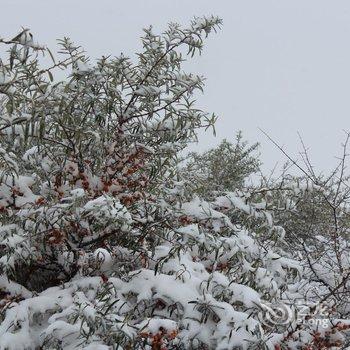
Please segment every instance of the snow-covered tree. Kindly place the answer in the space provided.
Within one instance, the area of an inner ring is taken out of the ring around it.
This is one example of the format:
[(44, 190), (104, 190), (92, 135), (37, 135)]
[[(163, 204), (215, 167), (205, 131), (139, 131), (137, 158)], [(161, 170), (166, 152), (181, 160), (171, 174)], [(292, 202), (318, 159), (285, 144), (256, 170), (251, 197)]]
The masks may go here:
[[(349, 334), (343, 333), (344, 337), (338, 335), (339, 329), (347, 332), (348, 326), (341, 322), (349, 323), (350, 299), (349, 240), (349, 189), (345, 163), (347, 158), (347, 144), (350, 136), (348, 136), (338, 165), (328, 176), (315, 174), (306, 154), (306, 170), (299, 168), (304, 172), (303, 176), (294, 176), (284, 173), (276, 179), (270, 177), (262, 177), (260, 182), (242, 184), (238, 182), (234, 182), (240, 169), (244, 172), (245, 166), (229, 173), (228, 169), (234, 169), (236, 156), (234, 151), (227, 153), (221, 146), (192, 158), (190, 163), (192, 168), (199, 170), (198, 181), (206, 186), (205, 180), (221, 185), (214, 187), (215, 191), (204, 191), (200, 193), (216, 198), (214, 205), (230, 217), (231, 222), (256, 233), (255, 242), (267, 248), (272, 247), (283, 256), (287, 256), (297, 261), (302, 272), (302, 278), (282, 294), (283, 304), (278, 308), (281, 315), (293, 311), (284, 307), (289, 304), (301, 318), (302, 324), (288, 322), (288, 331), (275, 346), (288, 349), (311, 349), (346, 348), (350, 343)], [(212, 166), (221, 176), (210, 176)], [(208, 167), (200, 168), (204, 158)], [(226, 167), (228, 157), (231, 161), (230, 166)], [(279, 314), (269, 310), (275, 317)], [(210, 159), (218, 165), (213, 166)], [(195, 189), (204, 189), (196, 185)], [(337, 337), (329, 335), (337, 333)]]
[[(216, 117), (200, 110), (195, 103), (195, 93), (203, 89), (203, 77), (183, 72), (182, 63), (185, 58), (202, 52), (204, 38), (222, 24), (218, 17), (195, 18), (187, 28), (172, 23), (162, 35), (155, 34), (151, 28), (146, 29), (142, 38), (143, 48), (135, 61), (122, 55), (116, 58), (103, 57), (95, 62), (89, 59), (81, 48), (66, 38), (60, 41), (60, 55), (56, 58), (50, 50), (34, 42), (27, 28), (11, 40), (0, 39), (0, 43), (9, 48), (0, 65), (0, 157), (1, 163), (0, 202), (0, 349), (273, 349), (285, 348), (302, 349), (315, 339), (315, 327), (296, 322), (288, 313), (271, 320), (269, 303), (286, 303), (304, 297), (308, 276), (303, 276), (303, 267), (290, 252), (284, 250), (284, 230), (275, 218), (275, 200), (265, 201), (263, 189), (244, 189), (244, 177), (255, 171), (259, 162), (249, 157), (254, 148), (247, 148), (238, 138), (237, 163), (227, 163), (226, 181), (232, 165), (241, 170), (241, 176), (208, 189), (203, 197), (194, 188), (203, 178), (204, 174), (180, 164), (178, 156), (196, 137), (197, 129), (212, 127)], [(328, 337), (332, 346), (342, 346), (347, 325), (344, 320), (327, 325), (317, 338)], [(222, 149), (228, 157), (232, 146), (225, 143)]]

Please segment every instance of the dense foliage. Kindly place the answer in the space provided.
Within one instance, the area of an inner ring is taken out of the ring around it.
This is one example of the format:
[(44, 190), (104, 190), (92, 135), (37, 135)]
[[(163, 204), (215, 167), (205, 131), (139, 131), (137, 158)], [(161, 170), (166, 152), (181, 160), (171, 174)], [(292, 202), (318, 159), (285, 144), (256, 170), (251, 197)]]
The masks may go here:
[[(162, 35), (155, 35), (151, 28), (146, 29), (142, 38), (143, 48), (135, 62), (126, 56), (104, 57), (93, 63), (79, 47), (66, 38), (60, 41), (60, 56), (56, 59), (50, 50), (35, 43), (27, 28), (12, 40), (0, 39), (0, 43), (9, 48), (0, 64), (0, 159), (1, 163), (0, 204), (0, 349), (260, 349), (346, 349), (350, 325), (349, 308), (348, 190), (344, 173), (345, 153), (340, 167), (327, 179), (311, 175), (298, 178), (285, 176), (278, 180), (262, 179), (259, 185), (247, 184), (247, 177), (259, 171), (260, 163), (255, 153), (257, 145), (248, 146), (239, 133), (235, 144), (225, 141), (215, 149), (201, 154), (191, 154), (185, 163), (178, 157), (196, 137), (197, 129), (212, 127), (216, 117), (200, 110), (195, 103), (195, 93), (203, 89), (203, 78), (182, 71), (182, 61), (202, 51), (204, 38), (222, 25), (219, 17), (194, 18), (188, 29), (172, 23)], [(60, 69), (66, 77), (62, 80), (58, 79)]]
[(242, 132), (237, 132), (235, 145), (226, 140), (222, 141), (217, 148), (211, 149), (201, 154), (193, 152), (188, 155), (187, 167), (188, 176), (196, 176), (195, 183), (198, 187), (195, 191), (205, 196), (218, 191), (233, 191), (237, 189), (242, 188), (246, 179), (253, 174), (258, 172), (261, 165), (256, 152), (259, 146), (257, 143), (249, 147), (247, 141), (243, 140)]

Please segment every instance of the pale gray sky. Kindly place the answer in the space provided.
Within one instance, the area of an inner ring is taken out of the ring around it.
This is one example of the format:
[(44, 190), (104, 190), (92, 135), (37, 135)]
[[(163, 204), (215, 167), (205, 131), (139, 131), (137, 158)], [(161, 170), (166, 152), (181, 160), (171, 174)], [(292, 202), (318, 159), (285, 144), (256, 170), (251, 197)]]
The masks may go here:
[(198, 100), (204, 109), (219, 114), (216, 139), (210, 134), (202, 135), (197, 149), (205, 149), (216, 144), (223, 138), (232, 139), (235, 131), (242, 129), (246, 138), (252, 142), (259, 141), (262, 145), (262, 158), (269, 169), (278, 161), (284, 162), (283, 155), (270, 144), (257, 128), (262, 128), (283, 145), (293, 157), (297, 157), (301, 148), (297, 133), (299, 130), (310, 150), (311, 156), (318, 169), (328, 169), (335, 161), (334, 156), (340, 153), (340, 144), (344, 137), (344, 130), (350, 130), (350, 0), (231, 0), (222, 1), (194, 0), (133, 0), (129, 1), (105, 0), (0, 0), (0, 36), (8, 37), (14, 34), (23, 26), (30, 27), (37, 40), (54, 49), (56, 37), (68, 36), (85, 48), (92, 58), (105, 54), (133, 54), (139, 47), (139, 38), (142, 28), (151, 24), (161, 32), (169, 21), (188, 22), (193, 15), (215, 14), (223, 18), (224, 26), (221, 32), (209, 39), (202, 57), (194, 59), (189, 68), (207, 77), (205, 95)]

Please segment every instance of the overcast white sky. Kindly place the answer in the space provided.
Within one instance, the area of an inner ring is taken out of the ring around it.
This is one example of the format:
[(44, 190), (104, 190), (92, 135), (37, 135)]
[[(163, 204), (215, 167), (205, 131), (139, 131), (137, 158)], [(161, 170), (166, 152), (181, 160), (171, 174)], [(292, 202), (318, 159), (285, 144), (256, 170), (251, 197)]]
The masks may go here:
[(210, 134), (201, 136), (197, 149), (205, 149), (216, 144), (223, 138), (232, 139), (236, 131), (241, 130), (250, 142), (260, 141), (262, 145), (262, 158), (268, 169), (278, 162), (283, 163), (285, 159), (257, 128), (262, 127), (296, 159), (301, 148), (297, 132), (301, 134), (310, 151), (314, 164), (320, 169), (329, 169), (335, 162), (335, 156), (340, 153), (340, 144), (344, 138), (344, 130), (350, 130), (350, 0), (227, 0), (223, 1), (195, 0), (131, 0), (127, 1), (107, 0), (0, 0), (0, 36), (9, 37), (17, 33), (21, 26), (30, 27), (38, 42), (55, 48), (55, 39), (67, 35), (85, 48), (92, 58), (105, 54), (133, 54), (139, 47), (139, 38), (142, 28), (151, 24), (161, 32), (169, 21), (188, 22), (193, 15), (215, 14), (223, 18), (224, 24), (222, 31), (208, 40), (203, 56), (192, 61), (190, 69), (207, 77), (205, 95), (198, 100), (204, 109), (219, 115), (216, 139)]

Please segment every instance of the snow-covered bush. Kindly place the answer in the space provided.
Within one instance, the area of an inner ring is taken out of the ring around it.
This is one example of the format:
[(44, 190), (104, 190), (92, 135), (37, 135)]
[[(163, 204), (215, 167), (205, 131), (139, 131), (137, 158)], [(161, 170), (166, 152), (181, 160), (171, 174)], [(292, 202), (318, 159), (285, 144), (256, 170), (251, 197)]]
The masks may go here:
[[(257, 169), (259, 162), (249, 157), (254, 148), (237, 147), (239, 162), (233, 166), (244, 167), (239, 178), (229, 181), (230, 167), (225, 175), (228, 182), (201, 197), (194, 189), (196, 181), (203, 181), (203, 174), (179, 164), (178, 155), (196, 136), (197, 129), (211, 127), (216, 118), (198, 109), (194, 103), (195, 92), (203, 89), (203, 78), (183, 72), (181, 65), (186, 55), (201, 53), (204, 38), (220, 26), (221, 20), (215, 17), (194, 18), (188, 29), (172, 23), (162, 35), (155, 35), (150, 27), (142, 36), (143, 49), (136, 62), (122, 55), (116, 58), (104, 57), (94, 62), (87, 57), (81, 48), (66, 38), (60, 41), (60, 55), (57, 59), (48, 49), (36, 43), (27, 29), (11, 40), (0, 39), (10, 50), (0, 66), (0, 155), (1, 165), (0, 202), (0, 349), (278, 349), (282, 346), (299, 350), (315, 339), (329, 338), (334, 346), (344, 344), (342, 335), (348, 327), (345, 321), (327, 324), (316, 338), (314, 327), (277, 314), (278, 320), (271, 320), (271, 305), (290, 304), (299, 298), (304, 306), (309, 277), (303, 275), (303, 267), (292, 252), (284, 250), (284, 230), (274, 218), (275, 200), (265, 201), (261, 190), (243, 188), (244, 177)], [(57, 71), (61, 69), (66, 77), (59, 81)]]
[[(345, 173), (346, 149), (346, 142), (343, 156), (334, 171), (328, 176), (316, 176), (314, 171), (310, 172), (305, 171), (302, 177), (283, 174), (279, 178), (275, 179), (261, 177), (261, 183), (232, 184), (236, 177), (237, 171), (233, 171), (231, 176), (219, 166), (221, 159), (228, 160), (222, 145), (214, 149), (206, 152), (191, 159), (191, 167), (199, 170), (204, 158), (210, 166), (200, 172), (194, 189), (204, 195), (215, 199), (213, 203), (215, 208), (225, 213), (234, 225), (244, 227), (255, 234), (255, 242), (268, 248), (274, 247), (274, 251), (297, 261), (302, 273), (302, 278), (287, 290), (282, 297), (283, 302), (279, 307), (275, 304), (275, 308), (292, 319), (292, 312), (298, 313), (302, 325), (288, 322), (288, 331), (277, 346), (289, 349), (346, 348), (350, 341), (347, 331), (350, 313), (349, 227), (349, 193), (348, 178)], [(211, 181), (216, 191), (202, 190)], [(234, 151), (229, 154), (232, 160), (229, 169), (234, 169)], [(277, 317), (278, 313), (270, 308), (268, 318), (272, 315)], [(211, 167), (223, 176), (212, 176)], [(339, 329), (346, 332), (339, 336)], [(225, 181), (225, 177), (233, 182)], [(230, 148), (235, 149), (231, 143)], [(216, 162), (218, 166), (212, 166)], [(329, 335), (338, 334), (334, 337)]]

